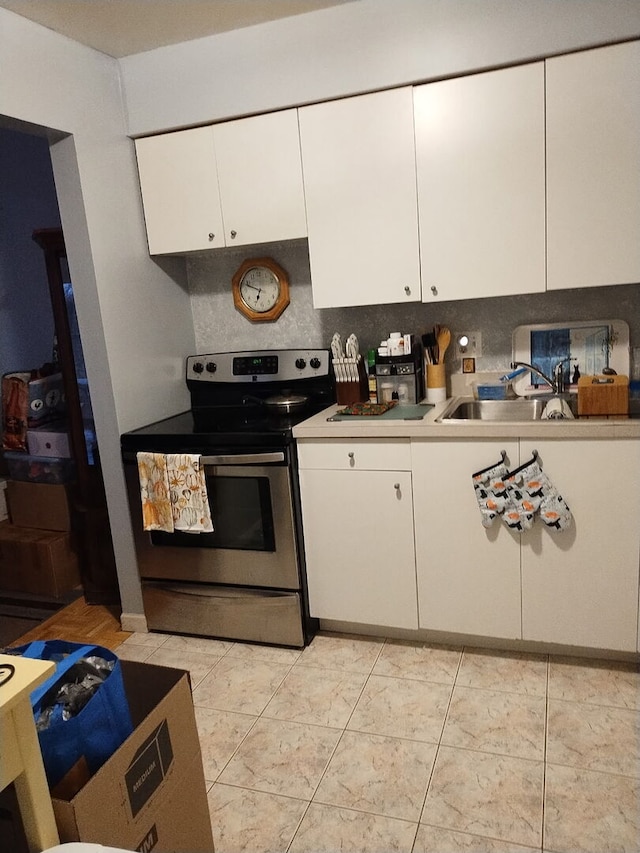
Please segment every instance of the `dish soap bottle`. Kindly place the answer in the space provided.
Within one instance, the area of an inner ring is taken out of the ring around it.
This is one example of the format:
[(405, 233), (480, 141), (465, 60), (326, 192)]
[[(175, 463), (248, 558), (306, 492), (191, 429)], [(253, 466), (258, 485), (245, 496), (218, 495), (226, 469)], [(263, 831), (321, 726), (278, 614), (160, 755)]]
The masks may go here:
[(573, 375), (571, 384), (576, 385), (578, 384), (578, 381), (580, 377), (580, 373), (578, 364), (576, 364)]

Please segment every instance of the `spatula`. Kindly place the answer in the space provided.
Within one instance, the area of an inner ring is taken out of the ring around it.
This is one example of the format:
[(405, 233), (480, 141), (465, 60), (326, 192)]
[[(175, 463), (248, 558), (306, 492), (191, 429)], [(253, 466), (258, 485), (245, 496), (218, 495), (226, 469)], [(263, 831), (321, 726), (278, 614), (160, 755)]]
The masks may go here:
[(442, 364), (444, 361), (445, 353), (451, 341), (451, 333), (449, 328), (444, 326), (440, 326), (437, 331), (438, 359), (438, 363)]

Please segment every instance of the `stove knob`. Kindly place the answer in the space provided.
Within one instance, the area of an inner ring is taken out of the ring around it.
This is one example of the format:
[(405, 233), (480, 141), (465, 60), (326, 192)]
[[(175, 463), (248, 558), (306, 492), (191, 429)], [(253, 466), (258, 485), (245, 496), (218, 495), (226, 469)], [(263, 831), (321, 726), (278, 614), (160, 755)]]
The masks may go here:
[(320, 368), (321, 364), (320, 359), (316, 358), (318, 357), (314, 357), (310, 360), (310, 364), (311, 368), (316, 369)]
[(194, 362), (192, 368), (194, 373), (195, 373), (199, 374), (203, 372), (204, 368), (203, 364), (200, 362)]
[(217, 369), (217, 364), (214, 362), (208, 362), (206, 365), (206, 371), (209, 373), (215, 373)]
[(295, 364), (296, 368), (297, 368), (301, 370), (305, 368), (306, 366), (306, 362), (303, 358), (300, 358), (296, 359)]

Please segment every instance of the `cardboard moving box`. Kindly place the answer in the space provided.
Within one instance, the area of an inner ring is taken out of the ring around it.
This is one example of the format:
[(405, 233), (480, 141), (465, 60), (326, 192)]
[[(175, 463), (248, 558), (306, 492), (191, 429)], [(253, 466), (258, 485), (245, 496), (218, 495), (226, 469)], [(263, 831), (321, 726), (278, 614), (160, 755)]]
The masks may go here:
[(13, 480), (7, 483), (7, 494), (10, 517), (13, 524), (20, 527), (24, 527), (67, 532), (71, 530), (71, 522), (67, 486), (59, 484), (33, 483)]
[(123, 679), (134, 726), (133, 733), (96, 774), (78, 788), (62, 793), (67, 778), (52, 792), (53, 806), (61, 842), (83, 841), (149, 853), (213, 853), (214, 849), (202, 760), (188, 673), (178, 669), (122, 660)]
[(0, 589), (25, 592), (37, 595), (59, 598), (80, 584), (78, 557), (73, 547), (70, 534), (16, 526), (4, 520), (0, 525)]

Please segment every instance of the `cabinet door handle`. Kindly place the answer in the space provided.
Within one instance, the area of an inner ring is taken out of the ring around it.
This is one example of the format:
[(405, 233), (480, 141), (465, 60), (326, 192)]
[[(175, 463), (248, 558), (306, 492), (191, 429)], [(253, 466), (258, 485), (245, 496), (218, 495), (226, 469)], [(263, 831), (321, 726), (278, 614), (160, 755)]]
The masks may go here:
[(399, 492), (401, 487), (400, 485), (401, 484), (397, 482), (395, 483), (394, 484), (394, 489), (398, 492)]
[(436, 286), (431, 286), (431, 291), (434, 296), (438, 294), (438, 290)]
[(237, 232), (235, 230), (231, 230), (230, 232), (230, 236), (233, 240), (237, 236)]
[(406, 295), (410, 295), (411, 293), (411, 289), (408, 285), (404, 287), (404, 290)]
[(209, 232), (208, 237), (208, 238), (210, 242), (214, 240), (215, 239), (215, 235), (213, 232)]
[(348, 458), (352, 460), (353, 460), (355, 455), (354, 452), (348, 452)]

